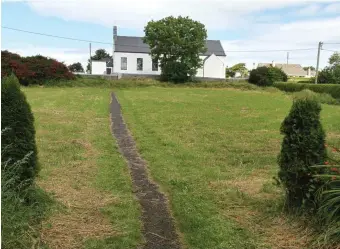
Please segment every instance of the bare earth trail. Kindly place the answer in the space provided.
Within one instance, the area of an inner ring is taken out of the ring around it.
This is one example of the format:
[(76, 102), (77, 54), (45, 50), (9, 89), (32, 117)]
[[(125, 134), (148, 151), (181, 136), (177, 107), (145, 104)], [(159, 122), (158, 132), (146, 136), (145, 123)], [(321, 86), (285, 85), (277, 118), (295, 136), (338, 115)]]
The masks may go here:
[(120, 151), (127, 161), (132, 179), (134, 190), (141, 206), (142, 210), (142, 215), (141, 219), (143, 224), (143, 234), (146, 241), (143, 249), (180, 249), (181, 247), (178, 235), (175, 228), (174, 221), (169, 211), (167, 198), (159, 191), (159, 187), (149, 179), (146, 163), (141, 157), (137, 151), (134, 139), (130, 134), (122, 117), (120, 105), (114, 93), (112, 93), (110, 106), (112, 131), (117, 140)]

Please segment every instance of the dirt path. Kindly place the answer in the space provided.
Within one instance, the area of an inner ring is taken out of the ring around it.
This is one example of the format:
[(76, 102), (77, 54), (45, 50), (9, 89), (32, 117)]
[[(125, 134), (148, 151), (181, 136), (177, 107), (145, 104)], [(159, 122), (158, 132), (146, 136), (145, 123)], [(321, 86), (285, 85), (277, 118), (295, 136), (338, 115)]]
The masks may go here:
[(148, 176), (146, 163), (139, 154), (136, 148), (135, 142), (128, 130), (122, 118), (120, 105), (114, 93), (112, 93), (110, 109), (111, 113), (112, 131), (117, 140), (121, 152), (127, 161), (132, 179), (135, 192), (141, 206), (142, 210), (143, 233), (146, 243), (143, 249), (177, 249), (181, 248), (178, 236), (175, 229), (173, 218), (172, 218), (168, 208), (168, 202), (165, 196), (159, 190), (158, 186), (150, 180)]

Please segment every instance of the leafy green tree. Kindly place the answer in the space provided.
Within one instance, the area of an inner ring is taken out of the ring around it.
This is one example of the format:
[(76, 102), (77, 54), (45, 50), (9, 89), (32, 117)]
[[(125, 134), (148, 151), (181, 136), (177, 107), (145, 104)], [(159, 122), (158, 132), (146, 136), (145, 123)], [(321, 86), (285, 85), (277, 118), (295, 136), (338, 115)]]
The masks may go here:
[(329, 58), (329, 66), (326, 67), (319, 73), (318, 78), (318, 82), (322, 84), (340, 84), (340, 53), (336, 52)]
[(84, 70), (82, 64), (79, 62), (75, 63), (74, 63), (68, 66), (69, 70), (72, 72), (84, 72)]
[(226, 78), (233, 77), (235, 76), (235, 72), (230, 69), (232, 68), (227, 68), (225, 69), (226, 73)]
[(229, 69), (234, 72), (236, 74), (238, 71), (241, 75), (241, 77), (244, 77), (248, 75), (248, 69), (246, 68), (246, 64), (244, 63), (240, 63), (236, 64)]
[(191, 80), (196, 73), (198, 68), (202, 66), (202, 61), (199, 56), (202, 53), (206, 51), (205, 43), (207, 36), (207, 32), (204, 25), (187, 17), (176, 17), (170, 16), (157, 21), (150, 21), (145, 28), (145, 36), (142, 40), (150, 46), (152, 59), (158, 61), (162, 70), (161, 79), (166, 81), (183, 82)]
[(340, 65), (340, 54), (339, 52), (335, 52), (329, 59), (329, 64), (332, 66), (336, 65)]
[[(105, 51), (107, 50), (103, 49), (99, 49), (95, 51), (95, 55), (91, 56), (91, 59), (94, 60), (99, 60), (110, 57), (110, 54)], [(88, 60), (87, 69), (88, 72), (91, 69), (90, 60)]]

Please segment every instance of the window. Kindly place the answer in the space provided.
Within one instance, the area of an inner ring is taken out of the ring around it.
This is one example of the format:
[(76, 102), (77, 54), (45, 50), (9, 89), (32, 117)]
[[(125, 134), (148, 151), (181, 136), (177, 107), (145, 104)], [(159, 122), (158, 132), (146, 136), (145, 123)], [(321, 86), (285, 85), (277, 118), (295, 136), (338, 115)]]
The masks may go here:
[(158, 71), (158, 60), (154, 60), (153, 58), (152, 63), (152, 71)]
[(137, 58), (137, 71), (143, 71), (143, 58)]
[(121, 57), (121, 70), (127, 70), (127, 57)]

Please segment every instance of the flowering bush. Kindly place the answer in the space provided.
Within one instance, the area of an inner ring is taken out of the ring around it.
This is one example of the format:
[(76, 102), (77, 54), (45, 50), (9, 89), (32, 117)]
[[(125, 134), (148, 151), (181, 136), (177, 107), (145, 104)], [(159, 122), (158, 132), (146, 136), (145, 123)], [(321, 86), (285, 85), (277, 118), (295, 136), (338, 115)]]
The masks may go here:
[(20, 57), (19, 55), (12, 53), (8, 51), (1, 51), (1, 77), (8, 76), (12, 73), (16, 75), (19, 80), (20, 84), (24, 85), (35, 84), (44, 84), (44, 81), (49, 80), (70, 80), (76, 78), (69, 70), (66, 65), (55, 60), (50, 58), (45, 57), (40, 55), (28, 57)]

